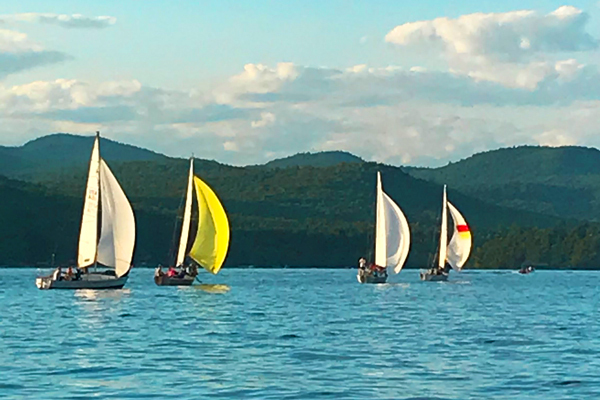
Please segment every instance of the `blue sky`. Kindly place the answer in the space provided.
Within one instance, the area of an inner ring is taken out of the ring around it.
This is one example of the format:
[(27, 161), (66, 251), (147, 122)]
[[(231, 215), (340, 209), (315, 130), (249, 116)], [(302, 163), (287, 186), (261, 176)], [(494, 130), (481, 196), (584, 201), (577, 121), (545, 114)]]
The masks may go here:
[[(338, 149), (351, 151), (369, 159), (396, 164), (439, 165), (486, 149), (519, 144), (574, 144), (599, 146), (591, 121), (599, 114), (600, 89), (588, 84), (595, 80), (599, 61), (597, 41), (600, 36), (600, 7), (597, 1), (461, 1), (353, 1), (347, 0), (239, 1), (23, 1), (2, 3), (0, 54), (15, 63), (12, 69), (0, 72), (0, 144), (18, 145), (32, 138), (59, 130), (84, 134), (100, 128), (108, 137), (183, 157), (194, 147), (201, 156), (235, 164), (255, 163), (297, 152)], [(566, 123), (562, 115), (584, 115), (574, 123)], [(533, 10), (532, 14), (518, 14), (518, 10)], [(96, 19), (108, 15), (111, 22)]]

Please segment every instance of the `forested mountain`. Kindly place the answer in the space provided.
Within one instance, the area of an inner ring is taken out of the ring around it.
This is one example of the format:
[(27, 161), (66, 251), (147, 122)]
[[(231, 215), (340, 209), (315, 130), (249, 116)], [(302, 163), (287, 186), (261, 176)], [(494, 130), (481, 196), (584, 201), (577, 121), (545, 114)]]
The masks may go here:
[(263, 165), (268, 168), (283, 168), (299, 166), (309, 166), (316, 167), (331, 166), (343, 163), (360, 163), (365, 161), (360, 158), (348, 152), (338, 151), (324, 151), (326, 152), (308, 153), (301, 153), (284, 158), (273, 160)]
[(416, 177), (439, 183), (444, 183), (464, 193), (498, 205), (553, 215), (565, 218), (574, 218), (585, 220), (600, 221), (600, 153), (599, 149), (571, 146), (554, 148), (548, 147), (523, 146), (514, 148), (508, 148), (481, 153), (455, 163), (451, 163), (444, 167), (432, 169), (424, 168), (405, 168), (407, 172)]
[[(18, 178), (33, 179), (35, 174), (50, 171), (58, 171), (75, 167), (88, 166), (90, 151), (93, 144), (94, 137), (58, 133), (38, 138), (18, 147), (0, 146), (0, 175)], [(108, 162), (115, 161), (158, 160), (165, 159), (166, 157), (148, 150), (129, 145), (116, 142), (105, 138), (101, 138), (102, 155)]]
[[(267, 166), (233, 167), (206, 160), (195, 160), (195, 172), (212, 187), (222, 200), (229, 216), (231, 227), (231, 246), (226, 265), (268, 265), (331, 266), (354, 265), (360, 256), (372, 255), (376, 172), (381, 171), (385, 190), (403, 209), (411, 225), (412, 241), (407, 267), (424, 267), (436, 249), (442, 189), (440, 184), (413, 178), (400, 168), (365, 162), (343, 162), (328, 166), (293, 166), (272, 168)], [(0, 264), (32, 264), (49, 260), (54, 252), (58, 262), (66, 262), (75, 258), (89, 153), (92, 145), (91, 139), (78, 163), (69, 159), (70, 153), (51, 159), (52, 168), (38, 168), (35, 174), (22, 174), (30, 183), (4, 178), (0, 179)], [(598, 260), (593, 246), (600, 241), (600, 231), (595, 224), (581, 225), (556, 217), (497, 206), (463, 194), (451, 185), (448, 192), (449, 199), (463, 212), (471, 227), (475, 241), (475, 249), (468, 266), (481, 268), (516, 267), (526, 259), (559, 267), (569, 266), (588, 267)], [(102, 140), (102, 155), (115, 156), (110, 165), (133, 204), (138, 228), (135, 262), (153, 265), (170, 261), (178, 209), (181, 205), (187, 174), (188, 160), (165, 157), (142, 149), (126, 147), (116, 143), (112, 149)]]

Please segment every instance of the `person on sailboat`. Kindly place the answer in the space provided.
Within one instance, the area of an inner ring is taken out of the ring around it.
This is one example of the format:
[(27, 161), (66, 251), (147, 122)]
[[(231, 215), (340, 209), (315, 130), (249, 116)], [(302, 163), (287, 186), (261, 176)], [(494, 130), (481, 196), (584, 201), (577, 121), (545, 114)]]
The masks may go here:
[(163, 271), (162, 270), (162, 266), (160, 263), (155, 270), (155, 276), (159, 277), (164, 275)]
[(56, 281), (59, 281), (61, 278), (61, 267), (57, 267), (52, 276), (52, 279)]
[(364, 277), (367, 273), (367, 263), (365, 258), (361, 258), (359, 259), (358, 274), (360, 277)]
[(364, 271), (366, 268), (366, 259), (364, 258), (360, 258), (359, 261), (359, 267), (358, 267), (359, 269)]
[(73, 280), (73, 276), (74, 276), (72, 267), (70, 266), (69, 266), (66, 273), (65, 279), (69, 281)]
[(191, 264), (186, 267), (186, 273), (190, 276), (194, 277), (198, 275), (198, 269), (196, 265), (192, 264)]
[(171, 266), (172, 267), (169, 267), (168, 271), (166, 275), (168, 276), (166, 277), (173, 277), (177, 275), (177, 271)]

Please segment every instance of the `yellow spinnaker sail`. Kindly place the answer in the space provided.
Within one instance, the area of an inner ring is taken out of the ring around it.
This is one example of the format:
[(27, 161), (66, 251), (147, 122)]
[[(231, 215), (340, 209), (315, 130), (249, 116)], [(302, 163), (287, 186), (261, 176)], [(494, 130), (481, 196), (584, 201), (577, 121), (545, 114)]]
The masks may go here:
[(189, 255), (193, 259), (208, 271), (214, 274), (218, 273), (225, 259), (228, 250), (230, 234), (228, 220), (224, 209), (216, 195), (209, 186), (198, 177), (194, 176), (194, 181), (199, 210), (199, 221), (196, 237)]

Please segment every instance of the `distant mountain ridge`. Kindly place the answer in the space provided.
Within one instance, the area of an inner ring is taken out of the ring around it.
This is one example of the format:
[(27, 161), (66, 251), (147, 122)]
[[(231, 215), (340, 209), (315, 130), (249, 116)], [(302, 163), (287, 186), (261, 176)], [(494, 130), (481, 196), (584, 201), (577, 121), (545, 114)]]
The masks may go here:
[[(0, 174), (13, 177), (20, 178), (34, 174), (39, 171), (44, 171), (75, 166), (86, 166), (89, 161), (89, 157), (95, 136), (84, 136), (61, 133), (57, 133), (38, 138), (30, 141), (21, 146), (0, 146)], [(138, 147), (121, 143), (102, 137), (100, 143), (103, 157), (108, 161), (138, 161), (167, 159), (166, 156)]]
[(271, 168), (282, 168), (306, 166), (319, 167), (327, 167), (343, 163), (361, 163), (365, 161), (363, 159), (350, 153), (342, 151), (322, 151), (324, 152), (308, 153), (299, 153), (291, 156), (270, 161), (263, 165), (264, 167)]
[(441, 184), (443, 183), (464, 193), (498, 205), (568, 218), (596, 221), (600, 221), (600, 149), (574, 146), (552, 147), (520, 146), (522, 147), (507, 148), (480, 153), (440, 168), (403, 168), (412, 176)]
[[(364, 161), (343, 151), (294, 156), (279, 167), (260, 166), (234, 167), (211, 161), (195, 159), (195, 173), (214, 189), (227, 211), (231, 227), (231, 249), (225, 265), (259, 265), (332, 266), (353, 265), (360, 256), (372, 257), (373, 245), (376, 172), (381, 171), (385, 191), (402, 208), (411, 226), (411, 250), (406, 267), (423, 267), (430, 264), (429, 258), (435, 251), (439, 227), (442, 188), (440, 184), (409, 176), (401, 168)], [(14, 172), (25, 182), (0, 177), (0, 263), (30, 264), (47, 260), (55, 252), (57, 261), (65, 262), (75, 257), (88, 160), (92, 144), (69, 136), (54, 136), (31, 142), (10, 154), (20, 160), (32, 160), (36, 154), (44, 154), (26, 175), (18, 169)], [(468, 265), (485, 268), (490, 266), (515, 267), (527, 258), (559, 265), (591, 265), (600, 259), (600, 252), (592, 251), (600, 241), (600, 234), (595, 227), (578, 229), (568, 220), (527, 210), (507, 208), (466, 193), (459, 186), (462, 177), (448, 189), (449, 198), (463, 213), (473, 232), (475, 250)], [(135, 263), (168, 263), (173, 246), (172, 239), (187, 178), (188, 161), (181, 158), (171, 158), (115, 142), (113, 150), (102, 141), (102, 152), (133, 205), (138, 235), (135, 256)], [(565, 246), (554, 249), (550, 260), (543, 258), (550, 254), (546, 247), (531, 248), (523, 238), (553, 238), (561, 225), (569, 228), (561, 231)], [(474, 168), (484, 175), (471, 181), (495, 183), (484, 168)], [(72, 158), (73, 148), (66, 150), (64, 141), (77, 147), (79, 155)], [(578, 245), (577, 257), (571, 257), (568, 249)], [(504, 230), (511, 226), (510, 240), (506, 241)], [(515, 243), (509, 253), (504, 243)], [(530, 152), (525, 148), (525, 154), (514, 158), (521, 159)], [(324, 163), (336, 162), (329, 166), (318, 166)], [(408, 169), (412, 174), (419, 169)]]

